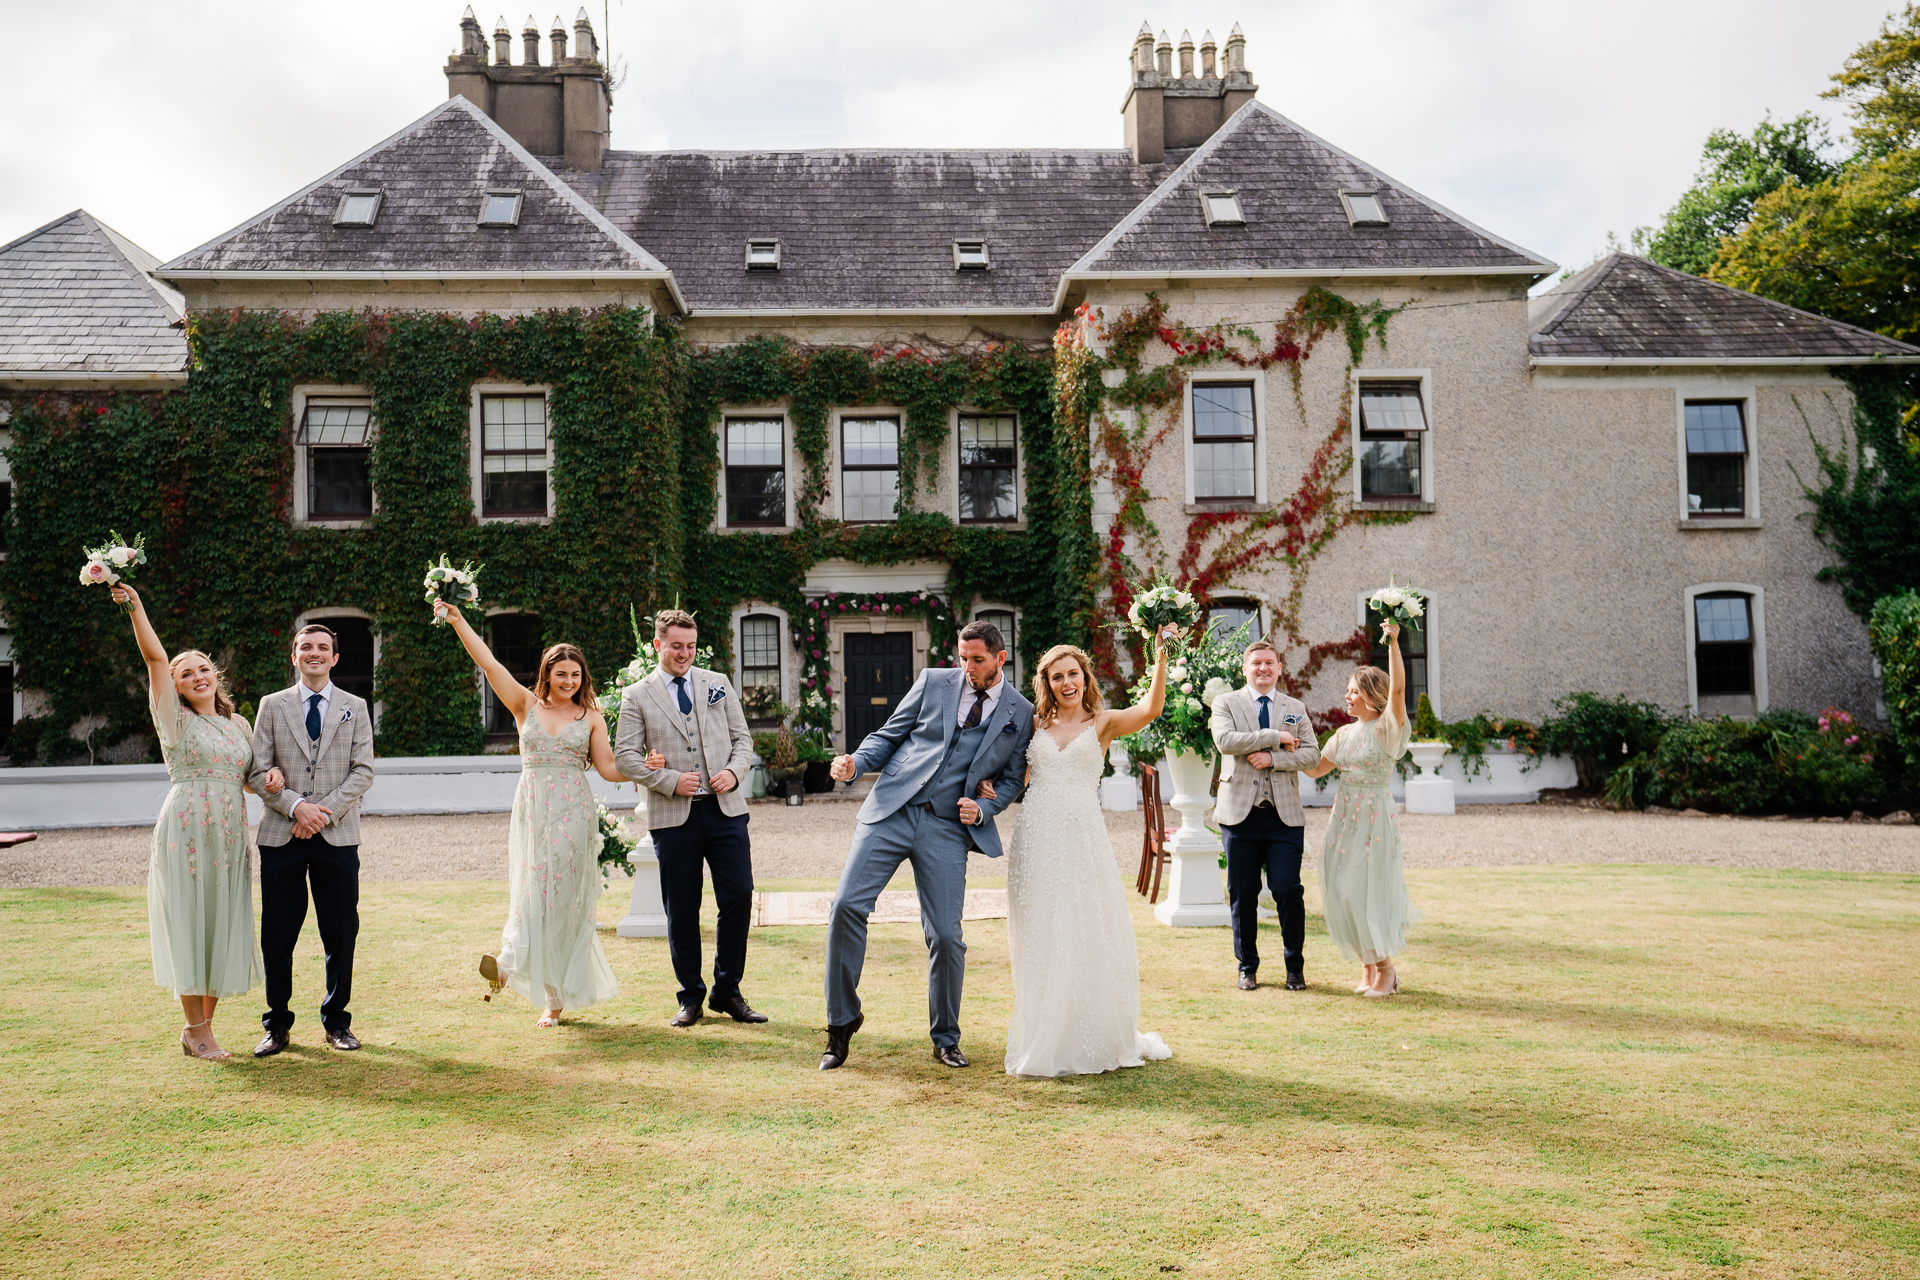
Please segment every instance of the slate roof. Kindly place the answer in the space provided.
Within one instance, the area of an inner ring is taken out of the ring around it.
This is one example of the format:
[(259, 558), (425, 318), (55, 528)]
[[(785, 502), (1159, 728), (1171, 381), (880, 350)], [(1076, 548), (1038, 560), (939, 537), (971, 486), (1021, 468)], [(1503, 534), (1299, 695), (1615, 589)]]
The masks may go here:
[[(1127, 150), (985, 151), (815, 150), (780, 152), (610, 152), (598, 172), (568, 171), (564, 177), (620, 227), (670, 265), (685, 297), (695, 313), (719, 310), (935, 309), (1053, 311), (1061, 274), (1171, 173), (1171, 165), (1136, 166)], [(958, 239), (983, 239), (989, 244), (990, 271), (955, 271), (951, 244)], [(770, 238), (782, 242), (779, 271), (745, 271), (746, 242)]]
[[(531, 273), (665, 273), (660, 262), (622, 233), (467, 99), (453, 96), (413, 124), (245, 224), (163, 266), (162, 275), (178, 278), (194, 272), (398, 273), (485, 272), (504, 276)], [(385, 197), (373, 227), (335, 227), (332, 222), (341, 193), (354, 188), (379, 189)], [(525, 193), (520, 223), (516, 228), (483, 228), (476, 224), (487, 188), (516, 189)]]
[(76, 210), (0, 247), (0, 373), (48, 372), (72, 376), (182, 373), (186, 365), (187, 345), (182, 329), (170, 327), (184, 315), (182, 295), (149, 276), (158, 261), (83, 210)]
[[(1120, 273), (1326, 271), (1376, 273), (1401, 270), (1549, 272), (1556, 264), (1478, 227), (1309, 132), (1258, 101), (1250, 101), (1185, 160), (1160, 187), (1072, 268), (1074, 276)], [(1228, 188), (1238, 193), (1245, 226), (1208, 226), (1200, 209), (1202, 191)], [(1377, 191), (1389, 222), (1384, 226), (1352, 226), (1338, 194), (1344, 189)]]
[(1920, 348), (1623, 253), (1606, 257), (1529, 302), (1530, 352), (1537, 363), (1564, 360), (1582, 363), (1698, 360), (1702, 362), (1783, 360), (1851, 362), (1877, 357), (1920, 358)]

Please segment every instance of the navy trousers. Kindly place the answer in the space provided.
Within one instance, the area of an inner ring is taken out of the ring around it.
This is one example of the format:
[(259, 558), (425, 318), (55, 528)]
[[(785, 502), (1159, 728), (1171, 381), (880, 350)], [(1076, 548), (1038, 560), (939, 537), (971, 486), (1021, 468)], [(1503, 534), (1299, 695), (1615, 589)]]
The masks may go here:
[(350, 1029), (353, 959), (359, 924), (357, 911), (359, 862), (357, 845), (334, 846), (317, 834), (306, 838), (293, 837), (281, 846), (260, 846), (261, 906), (260, 938), (268, 1009), (261, 1019), (265, 1029), (285, 1036), (296, 1019), (289, 1007), (292, 991), (292, 956), (307, 914), (309, 889), (325, 959), (326, 996), (319, 1009), (323, 1027), (333, 1032)]
[(754, 888), (747, 815), (729, 816), (721, 812), (717, 798), (701, 797), (691, 800), (687, 819), (682, 825), (651, 830), (657, 856), (671, 962), (679, 985), (679, 1004), (699, 1007), (709, 991), (703, 975), (700, 916), (704, 886), (703, 868), (711, 871), (718, 914), (712, 996), (718, 1000), (737, 994), (744, 970)]
[(1260, 963), (1258, 944), (1258, 900), (1263, 874), (1274, 897), (1281, 929), (1286, 968), (1292, 973), (1302, 970), (1305, 927), (1304, 890), (1301, 880), (1304, 828), (1284, 824), (1270, 805), (1255, 807), (1241, 823), (1221, 825), (1227, 857), (1227, 877), (1235, 957), (1242, 972), (1256, 973)]

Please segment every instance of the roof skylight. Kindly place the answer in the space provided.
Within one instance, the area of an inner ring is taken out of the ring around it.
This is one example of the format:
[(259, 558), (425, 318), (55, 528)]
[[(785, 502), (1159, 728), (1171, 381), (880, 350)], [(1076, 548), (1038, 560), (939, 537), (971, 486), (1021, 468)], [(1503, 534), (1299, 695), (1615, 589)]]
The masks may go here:
[(780, 243), (776, 240), (754, 240), (747, 243), (746, 249), (745, 268), (750, 271), (777, 271), (780, 267)]
[(349, 190), (341, 195), (332, 222), (336, 227), (372, 227), (376, 222), (383, 200), (382, 192), (376, 190)]
[(956, 270), (988, 270), (991, 266), (989, 250), (986, 242), (971, 240), (955, 240), (953, 244), (954, 265)]
[(1236, 190), (1212, 190), (1202, 192), (1200, 197), (1203, 214), (1208, 226), (1241, 226), (1246, 224)]
[(1389, 224), (1379, 195), (1372, 191), (1340, 191), (1340, 197), (1352, 226), (1384, 226)]
[(518, 226), (523, 207), (524, 198), (521, 190), (489, 190), (484, 195), (478, 221), (480, 226), (509, 228)]

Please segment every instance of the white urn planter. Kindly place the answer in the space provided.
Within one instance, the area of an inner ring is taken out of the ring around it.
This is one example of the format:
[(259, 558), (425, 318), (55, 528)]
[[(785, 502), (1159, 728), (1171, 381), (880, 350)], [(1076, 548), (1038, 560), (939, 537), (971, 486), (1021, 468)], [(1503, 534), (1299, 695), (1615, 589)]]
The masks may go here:
[(629, 914), (616, 926), (619, 937), (665, 937), (668, 930), (660, 884), (658, 860), (648, 826), (648, 794), (644, 787), (639, 787), (640, 797), (633, 814), (633, 822), (640, 835), (639, 845), (629, 856), (633, 871)]
[(1451, 746), (1443, 741), (1417, 741), (1409, 744), (1408, 755), (1421, 772), (1405, 782), (1405, 808), (1408, 813), (1450, 815), (1455, 813), (1454, 784), (1438, 774)]
[(1098, 787), (1102, 809), (1116, 811), (1129, 811), (1140, 807), (1139, 781), (1128, 773), (1130, 758), (1125, 749), (1116, 743), (1109, 748), (1108, 757), (1115, 770), (1113, 774), (1102, 779)]
[(1167, 898), (1155, 907), (1155, 917), (1163, 924), (1176, 927), (1203, 926), (1229, 927), (1231, 921), (1219, 859), (1224, 849), (1218, 837), (1203, 824), (1204, 815), (1214, 802), (1209, 793), (1213, 769), (1204, 756), (1192, 752), (1169, 753), (1165, 759), (1165, 771), (1174, 793), (1168, 801), (1181, 814), (1181, 825), (1166, 842), (1171, 862)]

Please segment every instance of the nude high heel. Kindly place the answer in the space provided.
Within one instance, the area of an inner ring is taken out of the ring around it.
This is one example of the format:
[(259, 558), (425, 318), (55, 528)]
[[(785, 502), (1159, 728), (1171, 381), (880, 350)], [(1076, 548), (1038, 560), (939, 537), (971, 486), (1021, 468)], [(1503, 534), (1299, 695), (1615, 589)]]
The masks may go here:
[(1364, 964), (1363, 981), (1353, 989), (1356, 994), (1365, 994), (1372, 987), (1377, 966), (1370, 963)]
[(500, 972), (497, 957), (491, 954), (483, 954), (479, 964), (479, 972), (489, 985), (489, 991), (483, 996), (483, 1000), (490, 1002), (492, 996), (504, 988), (505, 982)]
[(197, 1027), (206, 1027), (210, 1025), (210, 1018), (197, 1023), (187, 1024), (182, 1033), (181, 1045), (184, 1055), (203, 1060), (224, 1060), (231, 1057), (231, 1053), (224, 1049), (214, 1049), (210, 1051), (202, 1051), (208, 1042), (192, 1040), (190, 1033)]
[(1397, 994), (1399, 990), (1399, 977), (1397, 971), (1390, 962), (1383, 962), (1379, 968), (1384, 969), (1387, 985), (1383, 988), (1370, 988), (1363, 992), (1364, 997), (1383, 998)]

